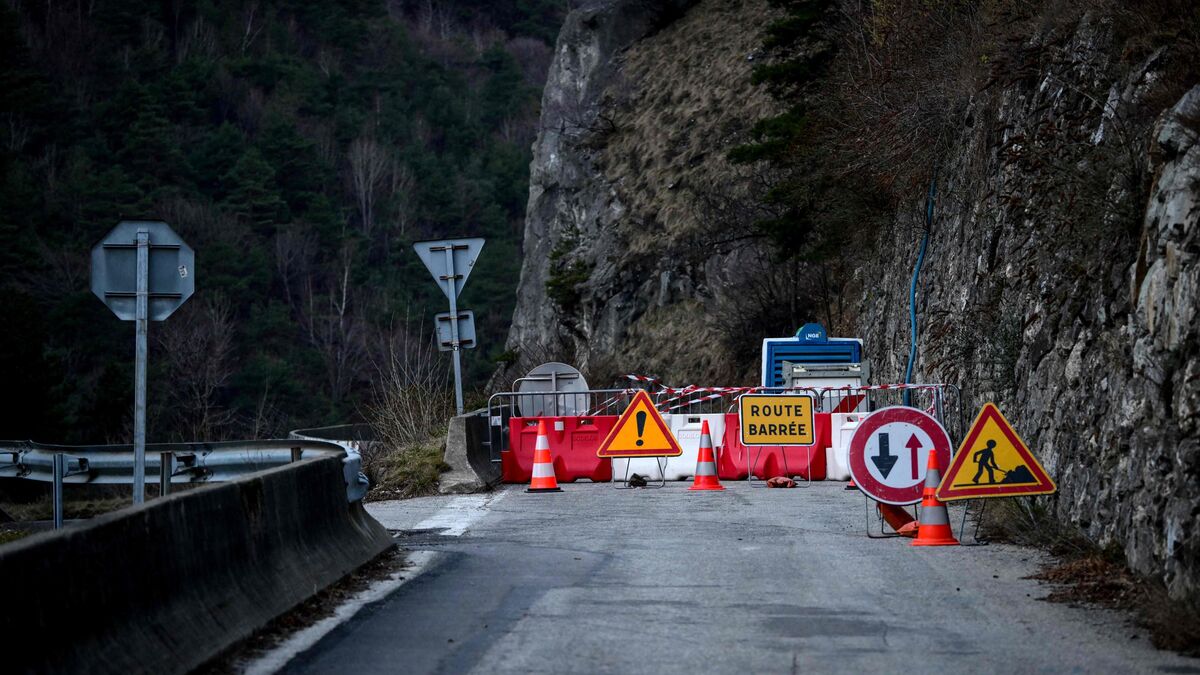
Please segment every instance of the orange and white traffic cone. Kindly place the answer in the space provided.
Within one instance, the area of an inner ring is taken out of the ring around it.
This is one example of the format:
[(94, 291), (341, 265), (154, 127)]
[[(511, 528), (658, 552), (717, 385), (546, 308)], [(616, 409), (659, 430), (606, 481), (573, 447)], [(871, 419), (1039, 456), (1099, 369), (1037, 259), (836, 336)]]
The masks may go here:
[(882, 503), (877, 503), (877, 507), (881, 516), (893, 529), (897, 534), (907, 537), (915, 537), (918, 530), (918, 524), (910, 514), (903, 507)]
[(716, 469), (716, 462), (708, 421), (704, 420), (702, 424), (700, 443), (693, 486), (688, 490), (724, 490), (725, 488), (720, 484)]
[(844, 490), (857, 490), (858, 488), (852, 477), (844, 488)]
[(530, 486), (526, 491), (527, 493), (548, 492), (562, 492), (558, 485), (550, 452), (550, 446), (545, 421), (539, 421), (533, 460), (534, 461)]
[(927, 472), (916, 539), (912, 542), (911, 546), (938, 546), (959, 545), (959, 542), (953, 535), (950, 525), (948, 511), (944, 503), (937, 499), (936, 494), (941, 478), (935, 450), (931, 448), (927, 465)]

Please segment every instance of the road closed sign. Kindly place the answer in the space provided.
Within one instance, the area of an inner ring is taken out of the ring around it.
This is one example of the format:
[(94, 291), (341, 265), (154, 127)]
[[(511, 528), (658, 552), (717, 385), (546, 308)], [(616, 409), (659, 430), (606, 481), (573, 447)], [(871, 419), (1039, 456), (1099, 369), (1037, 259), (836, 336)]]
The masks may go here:
[(739, 397), (740, 436), (743, 446), (808, 446), (816, 442), (813, 422), (813, 398), (809, 395), (783, 394), (747, 394)]
[(931, 449), (937, 453), (938, 464), (944, 472), (951, 459), (951, 444), (947, 432), (934, 417), (918, 409), (901, 406), (894, 406), (875, 411), (862, 420), (851, 439), (848, 452), (851, 477), (864, 493), (880, 502), (896, 505), (914, 504), (922, 498), (928, 455)]

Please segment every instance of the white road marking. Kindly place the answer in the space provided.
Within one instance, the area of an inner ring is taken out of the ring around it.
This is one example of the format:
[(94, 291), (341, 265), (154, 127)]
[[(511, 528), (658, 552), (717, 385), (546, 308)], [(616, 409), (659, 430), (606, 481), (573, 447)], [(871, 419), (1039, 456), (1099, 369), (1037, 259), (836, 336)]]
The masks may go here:
[[(406, 552), (408, 567), (372, 585), (335, 609), (332, 615), (294, 633), (268, 652), (240, 665), (245, 675), (269, 675), (277, 672), (298, 655), (313, 646), (338, 626), (349, 620), (365, 606), (384, 598), (428, 569), (439, 554), (434, 551), (417, 550)], [(417, 530), (442, 530), (438, 534), (445, 536), (460, 536), (488, 512), (490, 506), (503, 498), (507, 491), (459, 496), (450, 500), (436, 512), (413, 527)]]
[(456, 497), (434, 514), (417, 524), (413, 529), (420, 530), (440, 529), (443, 536), (461, 536), (476, 522), (487, 513), (491, 505), (502, 499), (509, 491), (497, 492)]
[(411, 551), (405, 556), (408, 567), (395, 573), (386, 579), (377, 582), (336, 608), (332, 615), (294, 633), (268, 652), (240, 665), (245, 675), (270, 675), (280, 670), (296, 656), (310, 648), (338, 626), (346, 622), (366, 605), (384, 598), (425, 571), (439, 554), (433, 551)]

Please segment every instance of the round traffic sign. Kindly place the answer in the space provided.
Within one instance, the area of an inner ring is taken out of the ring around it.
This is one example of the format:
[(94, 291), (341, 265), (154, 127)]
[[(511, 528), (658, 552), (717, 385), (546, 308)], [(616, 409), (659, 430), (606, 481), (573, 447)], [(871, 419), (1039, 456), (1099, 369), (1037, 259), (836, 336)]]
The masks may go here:
[(947, 431), (934, 417), (918, 409), (901, 406), (879, 409), (865, 417), (856, 430), (850, 442), (848, 455), (851, 475), (857, 486), (867, 495), (881, 502), (897, 505), (914, 504), (922, 498), (929, 450), (936, 451), (939, 465), (944, 472), (951, 459), (951, 444)]

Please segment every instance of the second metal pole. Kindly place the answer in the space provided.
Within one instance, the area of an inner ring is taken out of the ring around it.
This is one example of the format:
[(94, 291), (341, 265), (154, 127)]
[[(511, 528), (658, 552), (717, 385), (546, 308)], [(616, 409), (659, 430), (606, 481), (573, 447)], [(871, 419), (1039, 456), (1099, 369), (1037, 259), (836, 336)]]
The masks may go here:
[(460, 347), (457, 307), (457, 273), (454, 262), (454, 245), (446, 246), (447, 279), (450, 310), (450, 322), (455, 389), (456, 415), (463, 415), (463, 402)]
[(147, 229), (139, 229), (137, 233), (136, 314), (135, 363), (134, 438), (134, 469), (133, 504), (143, 504), (145, 495), (145, 447), (146, 401), (147, 338), (148, 324), (148, 277), (149, 255), (149, 233)]
[(53, 503), (53, 525), (54, 529), (62, 529), (64, 520), (63, 489), (63, 484), (66, 472), (66, 457), (60, 453), (55, 453), (53, 457), (53, 463), (52, 467), (53, 475), (53, 495), (52, 499)]

